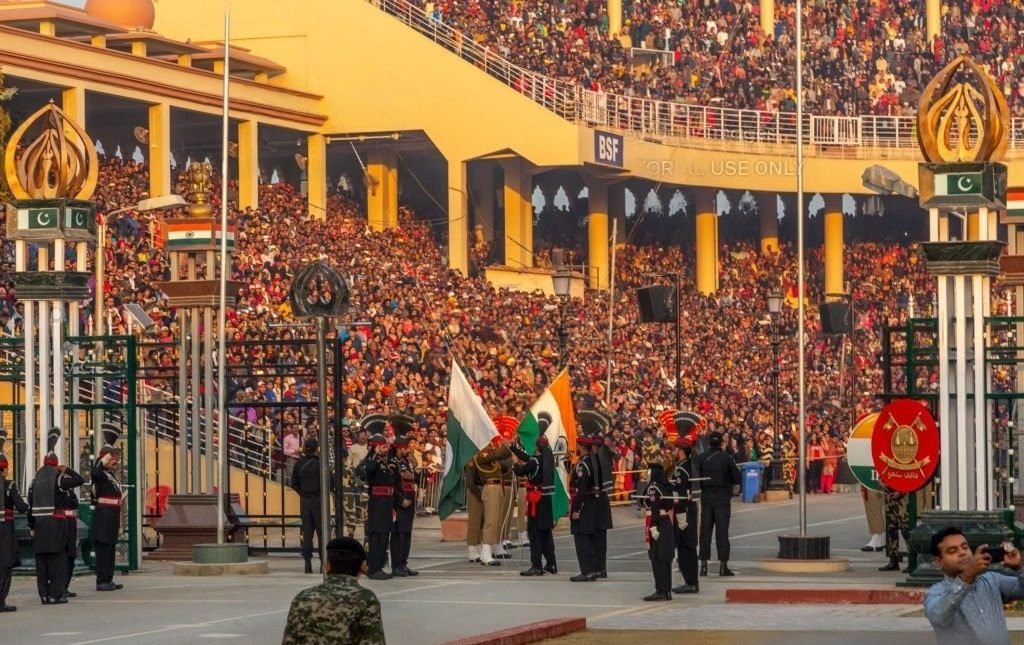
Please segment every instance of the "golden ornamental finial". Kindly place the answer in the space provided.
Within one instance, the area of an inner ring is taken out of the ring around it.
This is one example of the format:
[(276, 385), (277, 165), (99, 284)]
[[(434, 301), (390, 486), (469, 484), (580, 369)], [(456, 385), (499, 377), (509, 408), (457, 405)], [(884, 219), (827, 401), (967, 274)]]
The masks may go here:
[[(94, 193), (98, 179), (99, 165), (95, 146), (81, 125), (71, 119), (51, 101), (17, 128), (7, 143), (4, 161), (5, 175), (14, 197), (18, 199), (62, 199), (88, 200)], [(41, 133), (33, 140), (25, 144), (26, 136), (33, 128), (41, 125)], [(20, 158), (16, 156), (19, 148), (23, 148)]]
[[(1008, 143), (1006, 135), (1010, 117), (1007, 103), (995, 81), (968, 56), (960, 55), (944, 67), (926, 87), (922, 95), (917, 115), (919, 145), (927, 161), (934, 163), (979, 162), (999, 161), (1004, 158)], [(956, 82), (960, 72), (968, 73), (971, 82)]]
[(190, 217), (212, 217), (213, 207), (211, 202), (213, 169), (211, 164), (207, 162), (192, 162), (186, 171), (187, 179), (187, 193), (190, 201), (189, 210)]

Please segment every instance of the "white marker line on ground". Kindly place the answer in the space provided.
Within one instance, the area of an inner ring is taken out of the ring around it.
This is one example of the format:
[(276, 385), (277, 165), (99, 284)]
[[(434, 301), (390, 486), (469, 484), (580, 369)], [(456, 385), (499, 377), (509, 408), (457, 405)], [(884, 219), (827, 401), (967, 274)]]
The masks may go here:
[(439, 583), (417, 587), (377, 593), (378, 596), (388, 596), (400, 594), (409, 593), (452, 586), (456, 585), (467, 584), (459, 581), (449, 582)]
[(74, 636), (82, 634), (84, 632), (76, 631), (74, 632), (53, 632), (41, 634), (41, 636), (47, 637), (60, 636)]
[[(412, 599), (386, 599), (386, 603), (413, 603), (459, 605), (477, 605), (516, 606), (537, 607), (539, 602), (483, 601)], [(613, 609), (620, 609), (625, 607), (621, 605), (579, 604), (565, 604), (544, 602), (541, 606), (548, 607), (573, 608), (580, 609), (594, 608)], [(73, 643), (72, 645), (86, 645), (82, 643)]]
[(241, 638), (246, 636), (246, 634), (228, 633), (209, 633), (205, 634), (199, 634), (198, 636), (199, 638), (220, 639), (226, 639)]
[[(730, 536), (730, 540), (735, 540), (777, 533), (799, 530), (799, 526), (792, 526), (790, 527), (784, 527), (739, 535)], [(809, 524), (806, 526), (811, 527), (822, 526), (847, 522), (864, 519), (863, 512), (861, 514), (854, 516)]]
[(191, 624), (179, 624), (146, 631), (112, 636), (85, 641), (79, 641), (67, 645), (89, 645), (120, 640), (139, 638), (143, 636), (187, 629), (193, 629), (252, 618), (255, 618), (277, 614), (286, 613), (288, 608), (272, 611), (241, 615), (220, 619)]

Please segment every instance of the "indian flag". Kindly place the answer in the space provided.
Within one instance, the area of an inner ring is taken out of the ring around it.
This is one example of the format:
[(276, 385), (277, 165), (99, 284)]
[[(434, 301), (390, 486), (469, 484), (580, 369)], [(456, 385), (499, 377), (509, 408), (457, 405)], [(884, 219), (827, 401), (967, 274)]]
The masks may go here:
[(556, 470), (554, 498), (552, 502), (553, 516), (555, 521), (569, 513), (568, 475), (562, 457), (569, 455), (575, 450), (576, 438), (576, 425), (572, 406), (571, 387), (567, 371), (563, 370), (537, 400), (520, 424), (517, 433), (525, 451), (532, 454), (538, 438), (543, 432), (556, 456)]
[(1024, 187), (1007, 188), (1007, 199), (1006, 204), (1007, 210), (1007, 214), (1012, 217), (1024, 217)]
[(878, 417), (878, 413), (872, 413), (861, 418), (856, 424), (847, 444), (847, 459), (853, 473), (860, 483), (873, 490), (881, 491), (881, 486), (871, 452), (871, 442), (875, 423)]
[(443, 520), (465, 504), (464, 468), (471, 458), (498, 434), (495, 424), (484, 408), (480, 399), (472, 389), (458, 363), (453, 358), (451, 367), (448, 403), (445, 469), (438, 508), (439, 517)]

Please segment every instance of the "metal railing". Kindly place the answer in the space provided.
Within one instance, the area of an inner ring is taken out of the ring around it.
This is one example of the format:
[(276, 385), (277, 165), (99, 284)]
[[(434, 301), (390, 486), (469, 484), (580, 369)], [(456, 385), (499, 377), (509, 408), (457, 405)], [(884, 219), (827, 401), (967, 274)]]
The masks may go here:
[[(622, 130), (654, 142), (686, 148), (732, 150), (777, 154), (791, 153), (796, 146), (796, 113), (748, 110), (648, 99), (588, 90), (575, 83), (556, 79), (520, 67), (466, 35), (426, 14), (423, 9), (404, 0), (367, 0), (373, 5), (562, 118), (594, 127)], [(920, 159), (916, 134), (916, 116), (833, 116), (805, 114), (803, 135), (808, 157)], [(1008, 157), (1024, 157), (1024, 118), (1012, 118), (1009, 133)]]

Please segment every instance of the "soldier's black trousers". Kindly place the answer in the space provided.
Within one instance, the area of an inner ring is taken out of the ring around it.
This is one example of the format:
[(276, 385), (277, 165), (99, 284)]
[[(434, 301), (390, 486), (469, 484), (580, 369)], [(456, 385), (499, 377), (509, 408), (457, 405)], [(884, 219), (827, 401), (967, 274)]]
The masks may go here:
[(385, 566), (387, 559), (390, 533), (370, 533), (368, 536), (368, 552), (367, 556), (368, 574), (372, 574), (381, 571)]
[[(665, 549), (660, 549), (653, 545), (649, 549), (649, 557), (651, 562), (656, 591), (660, 593), (670, 594), (672, 585), (671, 583), (672, 575), (672, 565), (671, 548), (667, 553), (660, 553)], [(662, 536), (662, 539), (668, 539), (667, 536)]]
[(322, 543), (321, 524), (322, 516), (321, 501), (319, 497), (300, 497), (301, 537), (302, 535), (301, 550), (303, 558), (307, 560), (311, 559), (313, 554), (313, 534), (316, 534), (318, 554), (322, 552)]
[(75, 562), (76, 557), (72, 555), (67, 557), (67, 570), (66, 583), (65, 587), (69, 589), (71, 580), (72, 580), (74, 574)]
[(724, 502), (703, 503), (701, 511), (700, 548), (700, 559), (706, 561), (710, 559), (710, 544), (712, 535), (714, 531), (718, 561), (729, 561), (730, 555), (729, 529), (731, 514), (731, 501)]
[(40, 598), (47, 598), (60, 599), (66, 590), (67, 572), (67, 555), (63, 552), (46, 554), (35, 554), (37, 582), (37, 588)]
[(697, 550), (698, 544), (697, 511), (694, 503), (686, 511), (687, 527), (682, 530), (675, 528), (675, 540), (678, 562), (685, 584), (699, 587)]
[(601, 572), (606, 571), (607, 545), (607, 531), (599, 528), (594, 535), (594, 572)]
[(591, 534), (574, 534), (574, 540), (579, 567), (582, 574), (589, 574), (597, 572), (594, 565), (594, 547), (595, 535)]
[(5, 602), (10, 590), (12, 574), (13, 569), (10, 567), (0, 568), (0, 607), (2, 607), (6, 604)]
[(115, 545), (98, 542), (94, 543), (95, 551), (96, 585), (112, 583), (115, 569)]
[(553, 539), (553, 534), (551, 529), (540, 530), (536, 526), (536, 522), (534, 518), (528, 518), (527, 523), (527, 531), (530, 544), (530, 548), (531, 566), (535, 568), (542, 568), (541, 560), (542, 556), (548, 567), (556, 567), (555, 551)]
[(395, 532), (391, 534), (390, 547), (391, 561), (392, 571), (396, 567), (407, 566), (411, 547), (411, 533), (401, 533)]

